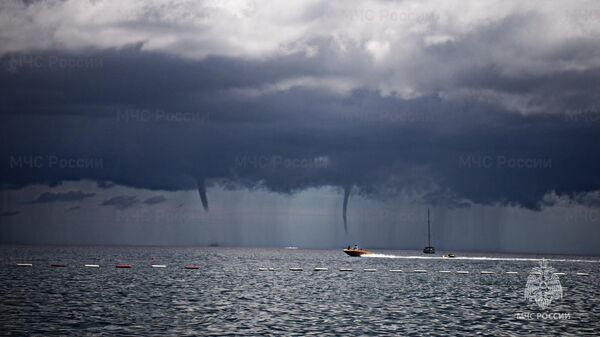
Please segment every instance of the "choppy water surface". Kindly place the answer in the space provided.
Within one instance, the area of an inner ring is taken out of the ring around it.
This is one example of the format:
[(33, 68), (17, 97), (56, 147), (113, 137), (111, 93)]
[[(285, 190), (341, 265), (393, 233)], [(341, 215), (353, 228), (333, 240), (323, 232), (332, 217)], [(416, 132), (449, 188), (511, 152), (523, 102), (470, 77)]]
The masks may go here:
[[(137, 335), (141, 336), (158, 335), (298, 335), (463, 335), (479, 333), (489, 335), (600, 335), (600, 263), (563, 261), (559, 259), (581, 259), (570, 257), (554, 257), (548, 264), (564, 274), (560, 279), (564, 292), (563, 298), (552, 303), (548, 309), (542, 310), (534, 303), (527, 303), (523, 296), (528, 274), (539, 263), (533, 260), (489, 259), (427, 259), (405, 258), (419, 252), (381, 251), (379, 257), (348, 258), (341, 251), (229, 248), (88, 247), (0, 247), (0, 291), (2, 296), (1, 335)], [(133, 264), (132, 269), (115, 269), (117, 263)], [(201, 267), (197, 270), (185, 270), (182, 266), (193, 263)], [(67, 268), (51, 268), (50, 263), (67, 263)], [(151, 264), (167, 264), (165, 269), (150, 268)], [(83, 264), (100, 264), (100, 268), (83, 268)], [(516, 318), (519, 313), (532, 314), (529, 319)], [(32, 263), (33, 267), (16, 267), (16, 263)], [(292, 272), (287, 269), (301, 266), (304, 271)], [(496, 272), (492, 275), (480, 275), (481, 270)], [(327, 267), (328, 271), (313, 271), (314, 267)], [(340, 272), (339, 268), (352, 268), (353, 272)], [(412, 273), (416, 269), (426, 269), (427, 273)], [(401, 268), (403, 272), (393, 273), (388, 270)], [(259, 268), (275, 268), (271, 271), (259, 271)], [(449, 270), (451, 274), (441, 274), (439, 270)], [(506, 271), (519, 272), (507, 276)], [(470, 274), (455, 274), (466, 270)], [(363, 269), (377, 269), (371, 273)]]

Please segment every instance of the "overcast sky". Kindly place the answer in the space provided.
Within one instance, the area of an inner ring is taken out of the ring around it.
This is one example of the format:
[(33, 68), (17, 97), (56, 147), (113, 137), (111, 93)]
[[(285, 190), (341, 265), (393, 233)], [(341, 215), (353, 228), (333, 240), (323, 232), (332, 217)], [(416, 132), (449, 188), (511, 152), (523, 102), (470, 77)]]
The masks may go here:
[(433, 242), (437, 249), (585, 254), (600, 254), (600, 97), (600, 4), (596, 1), (336, 1), (8, 1), (0, 2), (0, 243), (163, 244), (334, 247), (355, 243), (376, 248), (420, 249), (426, 242), (426, 210), (432, 208)]

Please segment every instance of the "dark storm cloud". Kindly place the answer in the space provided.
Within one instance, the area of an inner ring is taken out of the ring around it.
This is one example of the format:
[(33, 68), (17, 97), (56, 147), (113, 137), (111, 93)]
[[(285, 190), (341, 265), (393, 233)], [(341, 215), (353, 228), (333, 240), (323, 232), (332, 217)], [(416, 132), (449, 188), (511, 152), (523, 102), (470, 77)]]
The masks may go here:
[(95, 193), (87, 193), (80, 191), (69, 191), (67, 192), (55, 192), (57, 193), (49, 192), (45, 192), (41, 194), (35, 199), (28, 202), (27, 203), (31, 204), (42, 203), (65, 202), (80, 201), (86, 198), (92, 197), (96, 195)]
[[(538, 15), (519, 14), (442, 42), (425, 46), (421, 39), (409, 41), (417, 53), (405, 63), (395, 63), (393, 55), (405, 56), (407, 46), (401, 43), (388, 45), (375, 39), (346, 44), (341, 54), (336, 37), (309, 36), (301, 43), (320, 52), (308, 58), (304, 50), (255, 58), (215, 55), (198, 59), (145, 50), (145, 43), (132, 43), (121, 48), (83, 49), (73, 52), (54, 50), (5, 53), (0, 78), (2, 111), (1, 184), (6, 188), (16, 188), (35, 183), (57, 184), (65, 180), (87, 179), (149, 189), (178, 190), (198, 190), (203, 207), (208, 210), (207, 186), (216, 183), (234, 187), (264, 187), (283, 194), (325, 185), (338, 186), (348, 203), (350, 192), (381, 199), (407, 191), (416, 191), (426, 202), (460, 207), (472, 202), (486, 204), (514, 204), (537, 209), (544, 195), (552, 191), (564, 195), (576, 195), (600, 189), (600, 159), (591, 155), (599, 145), (599, 123), (573, 123), (564, 117), (566, 109), (586, 108), (596, 100), (600, 67), (588, 62), (598, 56), (589, 36), (554, 44), (545, 49), (515, 41), (541, 21)], [(133, 196), (120, 196), (101, 203), (123, 209), (140, 202)], [(86, 66), (61, 67), (56, 60), (81, 60)], [(557, 69), (557, 64), (581, 65)]]
[(4, 212), (0, 212), (0, 217), (11, 217), (16, 215), (20, 213), (19, 211), (2, 211)]
[(164, 196), (160, 195), (156, 196), (154, 196), (146, 199), (145, 201), (144, 199), (144, 203), (150, 205), (154, 205), (162, 203), (166, 201), (167, 200)]
[(97, 184), (97, 186), (104, 189), (108, 189), (113, 187), (117, 185), (111, 182), (103, 181), (98, 181)]
[(133, 206), (138, 203), (139, 203), (139, 201), (135, 196), (121, 195), (122, 196), (117, 196), (106, 200), (101, 203), (101, 206), (110, 206), (114, 207), (119, 210), (124, 210)]
[[(221, 96), (210, 99), (204, 93), (238, 86), (238, 81), (225, 82), (219, 87), (200, 86), (196, 95), (185, 91), (207, 76), (200, 71), (192, 77), (185, 77), (185, 68), (206, 69), (206, 63), (220, 64), (214, 60), (188, 63), (169, 75), (179, 79), (178, 85), (161, 77), (153, 64), (169, 64), (170, 59), (125, 50), (123, 60), (118, 53), (111, 56), (121, 61), (129, 59), (132, 64), (114, 68), (106, 61), (104, 69), (82, 75), (81, 82), (96, 86), (85, 93), (76, 89), (77, 71), (68, 76), (32, 69), (11, 88), (13, 95), (4, 97), (23, 114), (18, 118), (10, 117), (14, 112), (12, 108), (6, 110), (3, 134), (3, 184), (9, 188), (35, 183), (55, 184), (60, 181), (85, 178), (153, 189), (196, 189), (196, 179), (211, 183), (231, 180), (242, 186), (263, 186), (278, 192), (288, 193), (310, 187), (326, 185), (357, 186), (360, 193), (376, 196), (383, 190), (417, 188), (438, 194), (448, 188), (457, 198), (465, 198), (482, 203), (515, 203), (534, 208), (543, 195), (552, 190), (567, 194), (595, 190), (599, 183), (594, 172), (599, 167), (597, 159), (588, 153), (599, 144), (596, 135), (599, 125), (592, 123), (567, 123), (562, 115), (539, 115), (525, 116), (508, 111), (500, 104), (481, 102), (471, 98), (447, 99), (434, 95), (411, 99), (384, 97), (369, 90), (355, 90), (350, 95), (341, 97), (310, 89), (295, 88), (266, 95), (258, 99), (248, 99), (221, 91)], [(135, 102), (139, 109), (190, 112), (195, 110), (210, 111), (210, 120), (173, 121), (135, 117), (125, 120), (121, 111), (136, 111)], [(61, 100), (41, 100), (46, 109), (38, 110), (38, 100), (19, 98), (19, 93), (51, 92), (49, 88), (33, 89), (37, 83), (48, 83), (69, 102), (82, 101), (76, 108), (64, 107)], [(65, 160), (101, 160), (102, 165), (86, 167), (50, 165), (50, 155)], [(42, 155), (43, 167), (14, 166), (14, 158)], [(149, 100), (134, 93), (130, 98), (121, 93), (140, 86), (152, 87)], [(520, 167), (509, 164), (519, 160), (551, 162), (547, 167)], [(23, 139), (18, 136), (25, 131), (49, 140), (41, 145), (35, 138)], [(130, 69), (130, 75), (107, 83), (106, 78), (118, 78), (123, 69)], [(406, 179), (405, 172), (419, 171), (423, 174)], [(67, 133), (74, 135), (68, 139), (60, 136)], [(432, 200), (443, 200), (438, 196), (428, 196)], [(5, 82), (12, 75), (3, 74)]]

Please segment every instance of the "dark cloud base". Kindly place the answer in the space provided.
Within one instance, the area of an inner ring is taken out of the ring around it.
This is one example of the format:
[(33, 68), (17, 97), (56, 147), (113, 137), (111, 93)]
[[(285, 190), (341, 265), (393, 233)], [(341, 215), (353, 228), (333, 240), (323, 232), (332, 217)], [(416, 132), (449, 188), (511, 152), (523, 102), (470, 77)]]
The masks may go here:
[[(135, 47), (108, 51), (89, 51), (82, 55), (102, 60), (99, 67), (58, 69), (21, 66), (16, 71), (6, 67), (0, 71), (1, 103), (0, 185), (12, 189), (34, 184), (55, 185), (68, 180), (93, 179), (106, 188), (114, 184), (158, 190), (199, 190), (204, 208), (208, 209), (207, 185), (220, 184), (229, 188), (264, 187), (276, 192), (290, 193), (311, 187), (335, 186), (374, 198), (385, 198), (407, 190), (423, 191), (426, 203), (465, 206), (465, 200), (482, 204), (513, 204), (537, 210), (543, 196), (552, 190), (562, 195), (575, 195), (600, 189), (600, 159), (593, 154), (600, 144), (599, 123), (570, 118), (564, 113), (524, 115), (500, 105), (471, 97), (452, 99), (435, 92), (415, 99), (386, 96), (368, 89), (356, 89), (346, 96), (335, 95), (323, 90), (295, 87), (255, 98), (239, 94), (239, 88), (256, 88), (299, 74), (336, 73), (329, 63), (294, 55), (260, 61), (244, 61), (226, 58), (211, 57), (203, 61), (190, 61), (158, 54), (144, 53)], [(467, 88), (493, 86), (497, 91), (539, 92), (539, 81), (498, 78), (499, 74), (483, 68), (465, 72), (457, 84)], [(577, 78), (597, 78), (590, 73), (571, 72), (543, 79), (546, 96), (567, 86), (576, 92)], [(101, 203), (123, 210), (138, 202), (125, 195)], [(39, 165), (15, 164), (19, 158), (42, 158)], [(58, 52), (36, 54), (40, 57), (74, 57)], [(41, 199), (65, 200), (69, 196), (48, 196)], [(16, 55), (7, 55), (1, 61), (6, 64)], [(78, 162), (96, 164), (81, 168)], [(573, 108), (572, 102), (561, 108)]]
[(67, 202), (80, 201), (86, 198), (94, 197), (97, 194), (93, 193), (87, 193), (80, 191), (69, 191), (67, 192), (59, 192), (55, 193), (49, 192), (45, 192), (41, 194), (35, 199), (27, 203), (30, 204), (45, 203), (62, 202)]
[(0, 217), (10, 217), (18, 215), (21, 212), (17, 211), (2, 211), (4, 212), (0, 212)]
[(135, 205), (139, 203), (139, 201), (136, 196), (123, 195), (121, 196), (117, 196), (106, 200), (101, 203), (101, 206), (110, 206), (114, 207), (119, 210), (124, 210), (134, 206)]

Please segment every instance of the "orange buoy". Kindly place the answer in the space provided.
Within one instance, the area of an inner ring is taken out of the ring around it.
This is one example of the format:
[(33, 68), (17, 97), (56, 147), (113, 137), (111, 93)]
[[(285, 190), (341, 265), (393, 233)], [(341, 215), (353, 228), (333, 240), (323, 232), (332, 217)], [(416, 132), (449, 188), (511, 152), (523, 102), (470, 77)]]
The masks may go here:
[(127, 264), (118, 264), (117, 263), (116, 268), (131, 268), (131, 265)]
[(196, 265), (187, 265), (183, 268), (186, 269), (198, 269), (200, 268)]
[(51, 267), (66, 267), (66, 264), (58, 263), (53, 263), (55, 264), (51, 264)]

